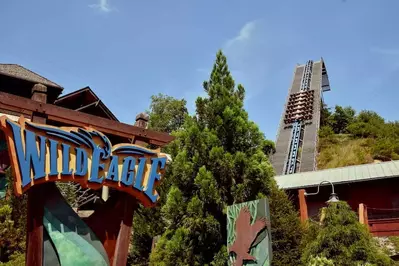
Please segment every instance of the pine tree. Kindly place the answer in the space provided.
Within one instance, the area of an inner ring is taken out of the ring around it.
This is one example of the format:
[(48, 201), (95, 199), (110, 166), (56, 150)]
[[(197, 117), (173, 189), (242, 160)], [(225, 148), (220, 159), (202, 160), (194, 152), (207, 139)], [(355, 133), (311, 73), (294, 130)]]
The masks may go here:
[(25, 196), (17, 197), (14, 195), (13, 178), (11, 167), (6, 170), (6, 177), (8, 185), (7, 188), (7, 197), (0, 200), (0, 262), (9, 262), (9, 265), (18, 265), (17, 261), (21, 261), (22, 254), (25, 250), (26, 217), (27, 197)]
[[(149, 256), (151, 251), (152, 243), (154, 237), (162, 234), (165, 226), (165, 224), (162, 218), (161, 207), (164, 202), (170, 186), (169, 178), (164, 178), (161, 184), (157, 189), (161, 196), (157, 206), (150, 208), (145, 208), (141, 206), (135, 211), (133, 223), (133, 232), (131, 249), (128, 260), (129, 264), (134, 265), (148, 265)], [(186, 106), (186, 101), (183, 99), (177, 99), (173, 97), (161, 94), (151, 96), (150, 110), (146, 112), (149, 114), (149, 123), (148, 128), (154, 130), (171, 134), (175, 131), (179, 130), (182, 126), (188, 113)], [(162, 152), (168, 153), (168, 147), (163, 147)], [(170, 167), (168, 166), (165, 176), (167, 177), (170, 171)]]
[[(273, 189), (277, 196), (274, 202), (283, 202), (286, 206), (290, 204), (285, 194), (276, 188), (273, 177), (273, 169), (264, 151), (273, 149), (265, 139), (256, 124), (248, 120), (248, 115), (244, 108), (244, 100), (245, 90), (240, 84), (236, 87), (228, 68), (225, 55), (219, 50), (209, 81), (204, 82), (204, 88), (209, 97), (204, 98), (198, 98), (196, 102), (196, 116), (187, 118), (180, 132), (175, 133), (177, 137), (170, 147), (170, 151), (173, 157), (173, 162), (164, 178), (170, 182), (171, 186), (165, 203), (162, 207), (162, 216), (166, 225), (166, 229), (150, 258), (150, 265), (225, 265), (227, 257), (226, 241), (227, 237), (225, 210), (228, 205), (252, 200), (270, 195)], [(280, 213), (273, 216), (282, 218), (275, 224), (283, 224), (285, 213), (294, 214), (293, 221), (289, 226), (295, 224), (297, 232), (299, 223), (294, 209), (283, 210), (276, 208)], [(289, 246), (277, 248), (296, 252), (293, 257), (286, 260), (290, 263), (297, 264), (293, 261), (299, 257), (298, 252)], [(275, 240), (282, 240), (285, 236), (281, 229), (277, 231), (282, 235), (277, 236)], [(291, 244), (291, 237), (286, 244)], [(295, 240), (291, 245), (296, 245)]]
[(347, 203), (342, 201), (337, 203), (330, 203), (325, 212), (325, 217), (320, 227), (315, 231), (311, 231), (311, 237), (306, 238), (310, 240), (307, 244), (302, 255), (302, 261), (306, 266), (315, 258), (324, 258), (333, 262), (333, 265), (343, 266), (350, 265), (377, 265), (381, 266), (388, 265), (392, 265), (390, 258), (377, 248), (377, 245), (365, 226), (359, 223), (356, 215), (351, 209)]
[(301, 251), (300, 249), (303, 231), (302, 225), (300, 224), (299, 215), (288, 197), (284, 191), (280, 189), (278, 189), (276, 185), (273, 185), (270, 196), (269, 195), (270, 203), (271, 229), (272, 237), (272, 251), (273, 257), (272, 266), (299, 265)]

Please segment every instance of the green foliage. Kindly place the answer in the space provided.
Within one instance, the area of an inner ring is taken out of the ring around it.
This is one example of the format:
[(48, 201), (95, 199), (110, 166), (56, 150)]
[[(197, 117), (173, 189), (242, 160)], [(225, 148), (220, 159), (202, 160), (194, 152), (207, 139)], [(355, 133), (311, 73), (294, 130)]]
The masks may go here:
[(308, 264), (306, 265), (311, 266), (334, 266), (334, 264), (332, 260), (328, 260), (327, 258), (323, 257), (311, 257)]
[(371, 154), (371, 150), (370, 146), (374, 144), (374, 140), (370, 139), (353, 139), (350, 135), (346, 135), (338, 134), (340, 135), (335, 135), (325, 138), (319, 138), (319, 148), (320, 152), (317, 159), (318, 169), (325, 169), (364, 164), (371, 163), (373, 162), (373, 158)]
[(374, 159), (384, 161), (395, 160), (399, 159), (399, 122), (386, 122), (383, 118), (373, 111), (362, 111), (355, 115), (355, 111), (350, 107), (335, 106), (335, 113), (331, 113), (325, 105), (322, 110), (321, 125), (319, 132), (319, 147), (318, 168), (321, 169), (369, 163), (373, 162)]
[(272, 239), (276, 244), (273, 251), (276, 261), (273, 265), (296, 265), (299, 260), (299, 244), (300, 238), (299, 221), (296, 213), (284, 192), (277, 190), (273, 177), (273, 170), (266, 154), (274, 153), (274, 144), (265, 140), (257, 125), (248, 119), (248, 115), (243, 106), (245, 91), (242, 85), (236, 86), (227, 66), (226, 57), (219, 50), (209, 81), (204, 82), (204, 88), (208, 95), (204, 98), (198, 98), (196, 102), (196, 116), (186, 118), (184, 125), (175, 133), (176, 139), (168, 148), (174, 160), (164, 177), (171, 185), (162, 208), (162, 214), (165, 230), (150, 257), (150, 265), (225, 265), (227, 261), (227, 253), (226, 207), (233, 204), (270, 196), (271, 204), (272, 225), (273, 230)]
[(325, 125), (330, 125), (335, 133), (337, 134), (342, 133), (346, 133), (346, 127), (354, 120), (355, 114), (355, 110), (351, 107), (347, 107), (335, 106), (335, 111), (327, 120), (327, 124)]
[(23, 253), (15, 253), (11, 255), (9, 261), (4, 263), (2, 262), (0, 262), (0, 266), (25, 266), (25, 254)]
[(322, 108), (321, 108), (320, 125), (321, 127), (326, 126), (331, 126), (331, 121), (330, 123), (331, 118), (331, 114), (332, 114), (329, 107), (324, 103), (321, 100), (321, 104)]
[(399, 253), (399, 237), (397, 236), (389, 236), (388, 238), (391, 243), (393, 244), (395, 252), (395, 254)]
[(264, 140), (263, 143), (263, 147), (262, 149), (264, 153), (265, 154), (269, 156), (275, 153), (276, 152), (275, 143), (273, 141), (269, 140)]
[(325, 210), (325, 217), (318, 230), (310, 232), (311, 236), (306, 237), (309, 241), (304, 249), (302, 256), (302, 264), (309, 265), (315, 257), (325, 258), (332, 261), (336, 265), (382, 265), (393, 265), (391, 259), (378, 248), (375, 241), (365, 226), (359, 223), (356, 215), (351, 209), (347, 203), (342, 201), (337, 203), (330, 203)]
[(303, 231), (299, 219), (298, 220), (299, 215), (295, 209), (287, 195), (284, 191), (277, 188), (277, 186), (273, 185), (269, 199), (270, 199), (271, 230), (272, 236), (272, 248), (273, 256), (272, 265), (276, 266), (297, 265), (300, 260), (300, 247)]
[[(141, 205), (135, 213), (133, 224), (133, 235), (131, 248), (128, 261), (131, 265), (148, 265), (148, 261), (151, 250), (152, 243), (154, 237), (162, 234), (166, 225), (165, 221), (162, 217), (161, 207), (165, 201), (169, 189), (171, 184), (169, 177), (173, 167), (172, 165), (167, 167), (166, 173), (161, 184), (157, 189), (161, 197), (157, 206), (153, 208), (143, 208)], [(181, 129), (187, 116), (186, 102), (184, 99), (180, 100), (164, 95), (161, 94), (151, 97), (152, 100), (149, 113), (150, 118), (149, 123), (149, 129), (170, 133)], [(176, 154), (178, 151), (171, 151), (169, 147), (164, 147), (161, 152)]]
[[(8, 185), (7, 198), (0, 200), (0, 262), (7, 262), (12, 261), (17, 263), (14, 264), (5, 264), (8, 265), (16, 265), (19, 260), (18, 254), (24, 252), (25, 246), (26, 220), (26, 196), (18, 197), (18, 198), (14, 196), (13, 185)], [(12, 184), (13, 184), (11, 168), (6, 171), (6, 177), (8, 184)]]
[(77, 196), (78, 198), (77, 191), (77, 186), (73, 185), (75, 184), (71, 182), (56, 182), (56, 185), (60, 191), (62, 195), (68, 203), (72, 208), (76, 208), (78, 207)]
[(167, 95), (161, 94), (151, 96), (150, 111), (147, 112), (150, 114), (149, 128), (158, 131), (162, 132), (171, 133), (181, 128), (184, 123), (185, 119), (188, 114), (188, 111), (186, 107), (186, 101), (183, 99), (179, 100)]
[(335, 134), (333, 129), (332, 127), (327, 125), (328, 126), (322, 126), (319, 131), (319, 137), (322, 138), (329, 138), (333, 136)]

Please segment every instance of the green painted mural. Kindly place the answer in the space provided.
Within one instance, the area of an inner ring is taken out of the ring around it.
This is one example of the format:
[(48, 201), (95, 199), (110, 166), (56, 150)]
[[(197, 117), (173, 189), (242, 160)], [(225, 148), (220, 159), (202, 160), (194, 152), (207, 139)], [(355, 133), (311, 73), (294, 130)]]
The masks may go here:
[(234, 266), (250, 265), (257, 266), (267, 266), (271, 265), (272, 252), (271, 245), (270, 214), (268, 201), (265, 197), (265, 199), (256, 200), (233, 205), (227, 208), (227, 233), (228, 237), (227, 241), (229, 254), (229, 265)]
[(51, 201), (47, 202), (44, 208), (44, 215), (43, 219), (44, 231), (44, 253), (43, 266), (106, 266), (110, 265), (106, 252), (101, 242), (98, 238), (80, 217), (75, 212), (64, 199), (61, 195), (57, 193), (58, 197), (53, 197)]

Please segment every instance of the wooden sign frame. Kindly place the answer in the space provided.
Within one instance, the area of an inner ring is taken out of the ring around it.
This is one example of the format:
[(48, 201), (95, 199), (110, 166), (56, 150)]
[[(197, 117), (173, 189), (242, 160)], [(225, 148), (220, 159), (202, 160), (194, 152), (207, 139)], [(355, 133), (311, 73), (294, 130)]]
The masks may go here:
[(29, 122), (22, 115), (17, 123), (6, 116), (0, 116), (0, 128), (5, 134), (8, 145), (8, 149), (14, 174), (14, 190), (16, 195), (20, 196), (32, 186), (55, 181), (65, 182), (69, 181), (79, 183), (82, 187), (97, 190), (103, 187), (104, 185), (130, 194), (146, 207), (151, 207), (155, 205), (159, 197), (155, 189), (166, 167), (167, 155), (154, 150), (148, 149), (135, 144), (123, 143), (112, 146), (108, 138), (102, 133), (90, 128), (62, 127), (61, 128)]
[[(33, 87), (31, 99), (24, 98), (6, 93), (0, 91), (0, 112), (18, 116), (22, 115), (26, 116), (36, 125), (46, 125), (50, 121), (65, 124), (70, 126), (96, 130), (106, 134), (128, 140), (136, 147), (151, 144), (162, 147), (175, 138), (167, 134), (153, 131), (138, 127), (117, 122), (107, 119), (63, 108), (47, 103), (47, 88), (39, 83)], [(137, 207), (136, 195), (145, 204), (145, 197), (140, 198), (140, 193), (126, 194), (118, 181), (116, 187), (121, 190), (114, 194), (104, 204), (85, 220), (86, 223), (100, 239), (107, 253), (111, 265), (126, 265), (131, 233), (132, 220), (134, 211)], [(26, 259), (26, 265), (43, 265), (43, 224), (44, 206), (47, 202), (60, 195), (56, 186), (52, 183), (41, 181), (36, 183), (27, 190), (28, 200)], [(1, 122), (4, 127), (5, 118)], [(44, 178), (48, 181), (52, 178)], [(163, 158), (163, 154), (158, 155)]]

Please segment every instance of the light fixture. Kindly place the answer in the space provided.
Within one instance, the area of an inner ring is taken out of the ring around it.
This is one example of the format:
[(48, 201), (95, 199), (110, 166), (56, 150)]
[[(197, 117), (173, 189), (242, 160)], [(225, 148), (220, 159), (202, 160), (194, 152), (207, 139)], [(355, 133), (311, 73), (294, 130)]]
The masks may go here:
[(331, 193), (330, 197), (328, 201), (325, 203), (334, 203), (339, 202), (339, 199), (336, 193)]
[(309, 193), (305, 192), (305, 196), (317, 195), (319, 193), (320, 185), (324, 184), (322, 183), (327, 183), (331, 184), (332, 188), (332, 193), (330, 195), (329, 200), (325, 203), (329, 204), (330, 203), (334, 203), (339, 202), (339, 199), (337, 195), (334, 190), (334, 185), (329, 181), (322, 181), (318, 186), (318, 188), (316, 193)]

